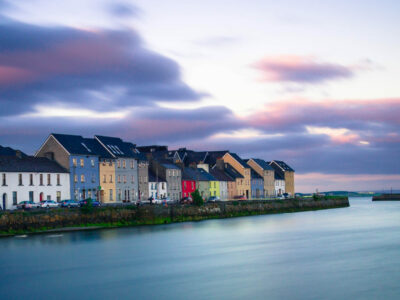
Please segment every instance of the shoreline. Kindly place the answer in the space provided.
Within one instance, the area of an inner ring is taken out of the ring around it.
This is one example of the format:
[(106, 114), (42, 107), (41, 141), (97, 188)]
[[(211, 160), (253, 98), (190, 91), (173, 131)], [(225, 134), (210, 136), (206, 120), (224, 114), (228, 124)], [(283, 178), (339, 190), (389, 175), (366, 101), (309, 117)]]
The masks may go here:
[(348, 207), (349, 203), (348, 198), (335, 199), (301, 200), (296, 199), (252, 202), (251, 201), (208, 204), (200, 207), (183, 205), (166, 207), (158, 206), (132, 207), (111, 207), (95, 209), (91, 212), (85, 213), (79, 210), (55, 210), (31, 213), (27, 212), (3, 213), (0, 217), (0, 237), (7, 237), (31, 234), (68, 232), (114, 228), (143, 226), (150, 225), (160, 225), (187, 222), (196, 222), (205, 220), (233, 218), (249, 216), (312, 211)]

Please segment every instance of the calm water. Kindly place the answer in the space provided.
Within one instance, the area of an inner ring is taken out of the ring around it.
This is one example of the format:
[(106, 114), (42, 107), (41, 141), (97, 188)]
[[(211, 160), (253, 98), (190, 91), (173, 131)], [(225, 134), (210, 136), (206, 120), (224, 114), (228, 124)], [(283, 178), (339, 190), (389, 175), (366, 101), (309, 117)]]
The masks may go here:
[(368, 198), (352, 198), (351, 207), (323, 211), (261, 216), (150, 227), (115, 229), (97, 231), (68, 233), (60, 235), (41, 235), (0, 239), (0, 299), (78, 299), (82, 298), (117, 299), (125, 298), (148, 299), (367, 299), (400, 299), (400, 202), (389, 202), (373, 203)]

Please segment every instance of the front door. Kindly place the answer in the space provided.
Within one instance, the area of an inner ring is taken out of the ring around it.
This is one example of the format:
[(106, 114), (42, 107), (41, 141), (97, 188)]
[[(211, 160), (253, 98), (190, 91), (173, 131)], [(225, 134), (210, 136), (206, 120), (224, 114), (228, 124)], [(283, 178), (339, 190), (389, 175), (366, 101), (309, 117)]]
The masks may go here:
[(44, 195), (42, 191), (40, 194), (40, 201), (41, 203), (44, 199)]

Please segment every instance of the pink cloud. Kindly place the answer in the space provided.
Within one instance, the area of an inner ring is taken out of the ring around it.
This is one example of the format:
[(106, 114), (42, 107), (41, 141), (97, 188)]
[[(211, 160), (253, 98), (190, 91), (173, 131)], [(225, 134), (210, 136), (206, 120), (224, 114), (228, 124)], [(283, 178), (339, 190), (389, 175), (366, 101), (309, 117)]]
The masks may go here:
[(263, 80), (267, 81), (278, 82), (312, 83), (317, 83), (329, 80), (343, 78), (348, 78), (353, 76), (353, 68), (334, 63), (320, 62), (313, 58), (300, 56), (279, 56), (275, 57), (267, 57), (257, 62), (253, 66), (263, 73)]

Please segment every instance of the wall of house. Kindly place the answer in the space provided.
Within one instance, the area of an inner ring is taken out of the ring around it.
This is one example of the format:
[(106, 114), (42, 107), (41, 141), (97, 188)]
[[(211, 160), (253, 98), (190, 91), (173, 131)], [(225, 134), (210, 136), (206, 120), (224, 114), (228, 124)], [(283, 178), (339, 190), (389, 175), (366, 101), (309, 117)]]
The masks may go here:
[(229, 181), (227, 182), (228, 194), (228, 200), (230, 200), (234, 199), (234, 198), (237, 194), (237, 190), (236, 181)]
[(294, 172), (285, 171), (285, 190), (287, 194), (288, 192), (291, 196), (295, 195), (295, 189), (294, 176)]
[(111, 159), (107, 159), (105, 162), (104, 160), (99, 163), (100, 181), (101, 190), (100, 191), (100, 202), (105, 203), (116, 202), (116, 186), (115, 181), (116, 183), (115, 170), (115, 160)]
[[(3, 210), (3, 197), (5, 197), (5, 209), (15, 209), (17, 204), (22, 201), (32, 200), (35, 202), (40, 202), (40, 196), (42, 193), (42, 200), (46, 200), (48, 199), (56, 201), (60, 200), (70, 199), (70, 190), (69, 173), (39, 173), (15, 172), (7, 172), (2, 174), (6, 174), (6, 186), (0, 185), (0, 205)], [(14, 203), (13, 198), (13, 192), (17, 192), (17, 203)], [(19, 174), (22, 174), (22, 185), (19, 185)], [(33, 174), (33, 184), (30, 186), (30, 174)], [(60, 174), (60, 185), (57, 184), (57, 174)], [(43, 176), (43, 185), (40, 185), (40, 174)], [(50, 184), (49, 186), (47, 177), (50, 174)], [(30, 199), (30, 192), (33, 192), (33, 199)], [(60, 198), (57, 200), (57, 192), (60, 192)]]
[(286, 190), (285, 187), (285, 180), (275, 180), (275, 189), (274, 193), (276, 193), (273, 195), (278, 196), (282, 196), (283, 192), (284, 194)]
[(210, 196), (215, 196), (220, 197), (220, 188), (219, 181), (211, 181), (209, 182), (210, 192)]
[(226, 153), (223, 157), (224, 162), (229, 164), (245, 178), (243, 180), (238, 182), (238, 180), (236, 181), (237, 185), (237, 195), (243, 195), (247, 197), (249, 200), (251, 197), (251, 181), (250, 168), (245, 168), (238, 162), (228, 153)]
[(257, 179), (253, 179), (252, 178), (251, 183), (252, 199), (259, 199), (264, 198), (264, 184), (262, 179), (255, 178)]
[(138, 185), (139, 191), (138, 198), (141, 199), (148, 199), (149, 197), (148, 180), (148, 176), (149, 172), (148, 171), (149, 167), (149, 163), (146, 161), (140, 161), (138, 165), (138, 179), (139, 187)]
[(269, 197), (274, 195), (275, 187), (274, 180), (275, 182), (275, 174), (273, 170), (264, 170), (263, 174), (264, 190), (264, 195), (265, 197)]
[(168, 196), (169, 198), (170, 196), (171, 200), (180, 200), (182, 197), (182, 189), (181, 170), (179, 169), (166, 169), (166, 179), (168, 187)]
[(149, 197), (154, 197), (152, 198), (159, 199), (166, 198), (167, 196), (167, 182), (149, 182)]
[(70, 166), (69, 159), (69, 154), (64, 149), (56, 140), (53, 136), (50, 136), (41, 148), (36, 154), (35, 156), (38, 157), (46, 157), (46, 153), (51, 152), (53, 153), (53, 157), (56, 162), (57, 162), (63, 167), (68, 170), (69, 170)]
[(226, 181), (218, 181), (219, 185), (220, 199), (225, 201), (228, 200), (229, 195), (228, 190), (228, 182)]
[[(100, 186), (99, 173), (99, 160), (97, 156), (75, 155), (70, 155), (70, 175), (71, 198), (75, 198), (76, 200), (80, 200), (88, 198), (97, 199), (98, 186)], [(83, 166), (81, 166), (81, 158), (83, 161)], [(74, 159), (76, 159), (76, 165), (74, 165)], [(81, 178), (83, 174), (84, 178)]]
[(136, 201), (138, 198), (139, 187), (138, 176), (138, 165), (136, 160), (131, 158), (117, 158), (115, 167), (116, 183), (116, 201), (119, 202)]
[(197, 189), (199, 190), (200, 194), (204, 200), (209, 198), (210, 196), (209, 181), (198, 181), (197, 184)]
[(182, 180), (182, 198), (185, 197), (191, 197), (191, 193), (193, 193), (194, 192), (196, 188), (196, 184), (195, 180)]

